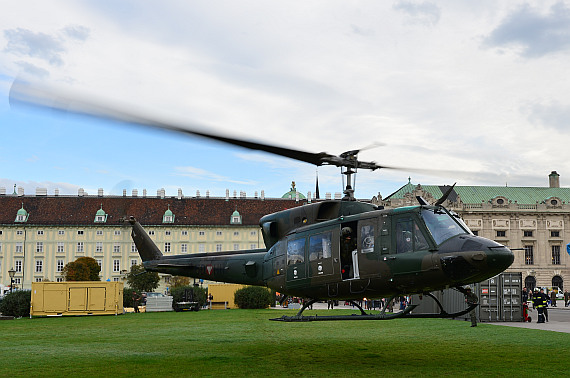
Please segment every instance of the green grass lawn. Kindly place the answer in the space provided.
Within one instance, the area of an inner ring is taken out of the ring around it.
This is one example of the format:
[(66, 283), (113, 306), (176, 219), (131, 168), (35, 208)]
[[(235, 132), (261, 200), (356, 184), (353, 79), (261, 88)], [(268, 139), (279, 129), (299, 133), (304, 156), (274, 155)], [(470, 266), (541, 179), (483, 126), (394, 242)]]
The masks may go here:
[[(287, 314), (292, 315), (296, 311), (258, 310), (212, 310), (214, 311), (127, 314), (119, 316), (101, 316), (27, 319), (0, 321), (0, 376), (156, 376), (327, 376), (442, 376), (478, 375), (516, 377), (533, 376), (567, 376), (570, 371), (570, 334), (481, 324), (473, 329), (469, 322), (437, 319), (399, 319), (387, 321), (340, 321), (300, 323), (272, 322), (267, 319)], [(544, 367), (537, 369), (537, 361), (541, 361)], [(334, 310), (340, 314), (347, 310)], [(318, 311), (305, 311), (312, 315)]]

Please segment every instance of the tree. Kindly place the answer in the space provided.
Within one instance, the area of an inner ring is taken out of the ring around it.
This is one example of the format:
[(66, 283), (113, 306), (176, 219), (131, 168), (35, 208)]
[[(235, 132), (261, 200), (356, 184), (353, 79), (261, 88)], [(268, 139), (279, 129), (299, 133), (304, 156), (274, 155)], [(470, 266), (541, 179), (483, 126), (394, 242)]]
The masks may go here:
[(146, 272), (143, 265), (133, 265), (130, 271), (127, 275), (127, 282), (129, 286), (138, 292), (151, 292), (158, 287), (160, 279), (158, 273), (154, 272)]
[(179, 276), (173, 276), (170, 280), (169, 286), (172, 289), (179, 287), (189, 286), (190, 284), (190, 279), (189, 277)]
[(65, 265), (63, 269), (62, 274), (66, 281), (100, 281), (99, 273), (101, 269), (99, 265), (95, 259), (90, 257), (81, 257), (76, 260)]
[(5, 295), (4, 299), (0, 303), (0, 313), (5, 316), (24, 317), (28, 317), (30, 313), (31, 291), (27, 290), (19, 290)]

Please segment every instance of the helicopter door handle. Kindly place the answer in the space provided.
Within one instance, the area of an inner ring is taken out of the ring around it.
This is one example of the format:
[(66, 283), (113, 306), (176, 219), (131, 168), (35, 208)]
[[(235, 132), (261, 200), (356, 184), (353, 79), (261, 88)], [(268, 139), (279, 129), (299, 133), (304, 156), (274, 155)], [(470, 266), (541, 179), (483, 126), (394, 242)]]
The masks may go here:
[(394, 256), (390, 256), (388, 257), (384, 257), (384, 261), (389, 260), (387, 259), (391, 260), (395, 260), (397, 258)]

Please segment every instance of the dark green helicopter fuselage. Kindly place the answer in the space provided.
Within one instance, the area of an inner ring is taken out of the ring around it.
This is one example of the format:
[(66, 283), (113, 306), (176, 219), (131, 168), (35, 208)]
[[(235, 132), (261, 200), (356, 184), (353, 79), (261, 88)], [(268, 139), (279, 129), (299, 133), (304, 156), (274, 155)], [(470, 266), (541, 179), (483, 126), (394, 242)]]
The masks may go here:
[(266, 249), (242, 251), (163, 256), (138, 223), (132, 218), (133, 236), (146, 270), (205, 279), (213, 281), (266, 286), (282, 294), (317, 299), (345, 299), (378, 298), (398, 294), (422, 293), (481, 281), (499, 274), (513, 262), (513, 253), (507, 248), (493, 241), (473, 235), (457, 216), (440, 206), (414, 206), (385, 210), (381, 210), (372, 205), (355, 201), (323, 201), (264, 216), (260, 221)]

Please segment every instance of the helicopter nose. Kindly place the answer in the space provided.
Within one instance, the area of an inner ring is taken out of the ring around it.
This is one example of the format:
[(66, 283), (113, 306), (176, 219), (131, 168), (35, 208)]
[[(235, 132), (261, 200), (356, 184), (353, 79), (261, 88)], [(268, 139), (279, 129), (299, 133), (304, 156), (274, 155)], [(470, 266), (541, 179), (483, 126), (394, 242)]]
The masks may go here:
[(496, 245), (488, 247), (487, 258), (487, 263), (491, 268), (496, 269), (499, 273), (503, 271), (509, 267), (513, 263), (514, 259), (514, 255), (512, 251), (508, 248), (504, 246), (500, 245)]

